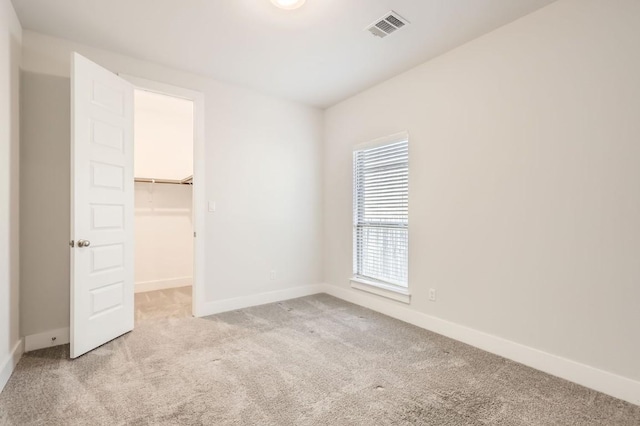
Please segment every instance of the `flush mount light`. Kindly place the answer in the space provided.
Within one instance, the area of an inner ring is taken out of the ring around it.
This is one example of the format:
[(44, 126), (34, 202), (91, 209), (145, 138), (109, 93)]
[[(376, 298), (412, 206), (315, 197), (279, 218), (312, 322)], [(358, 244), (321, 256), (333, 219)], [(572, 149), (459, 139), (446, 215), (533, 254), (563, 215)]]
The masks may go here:
[(288, 10), (292, 10), (300, 7), (304, 4), (306, 0), (271, 0), (272, 3), (276, 6), (283, 9)]

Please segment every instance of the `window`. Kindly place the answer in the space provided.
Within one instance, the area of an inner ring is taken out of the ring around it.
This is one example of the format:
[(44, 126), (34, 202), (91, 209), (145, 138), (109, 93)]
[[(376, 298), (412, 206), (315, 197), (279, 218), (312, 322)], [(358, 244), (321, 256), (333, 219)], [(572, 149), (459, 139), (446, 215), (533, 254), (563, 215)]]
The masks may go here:
[(385, 289), (407, 294), (408, 280), (408, 175), (409, 169), (408, 146), (408, 137), (405, 132), (356, 147), (353, 157), (354, 164), (353, 175), (353, 198), (354, 280)]

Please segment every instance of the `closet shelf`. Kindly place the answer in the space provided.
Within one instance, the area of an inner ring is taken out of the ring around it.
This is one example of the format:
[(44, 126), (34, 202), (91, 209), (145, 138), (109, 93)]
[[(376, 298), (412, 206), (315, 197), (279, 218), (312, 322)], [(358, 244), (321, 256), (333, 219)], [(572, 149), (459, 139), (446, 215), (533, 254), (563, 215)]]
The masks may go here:
[(172, 179), (150, 178), (135, 177), (134, 180), (136, 182), (150, 183), (167, 184), (190, 185), (194, 184), (193, 183), (193, 175), (192, 175), (180, 180)]

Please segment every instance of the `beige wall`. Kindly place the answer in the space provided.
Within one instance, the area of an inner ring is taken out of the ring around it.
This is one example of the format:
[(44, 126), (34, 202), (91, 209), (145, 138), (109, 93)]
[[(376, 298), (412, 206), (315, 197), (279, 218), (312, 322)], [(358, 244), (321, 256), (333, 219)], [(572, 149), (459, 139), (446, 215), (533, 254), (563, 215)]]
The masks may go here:
[(193, 234), (192, 185), (135, 183), (135, 279), (136, 291), (148, 291), (156, 289), (191, 285), (193, 273)]
[(22, 29), (9, 0), (0, 0), (0, 390), (2, 389), (13, 364), (12, 354), (18, 351), (19, 341), (19, 199), (19, 74)]
[[(24, 31), (22, 67), (25, 72), (68, 78), (70, 51), (76, 51), (112, 71), (157, 81), (202, 92), (205, 97), (205, 197), (216, 202), (216, 213), (206, 213), (204, 234), (206, 258), (205, 277), (206, 288), (205, 301), (212, 302), (321, 283), (322, 277), (321, 166), (322, 112), (318, 110), (147, 62), (31, 32)], [(51, 306), (49, 301), (41, 296), (42, 279), (22, 280), (23, 317), (32, 323), (22, 329), (25, 335), (54, 329), (53, 321), (68, 315), (68, 303)], [(68, 262), (61, 260), (52, 263), (42, 257), (23, 264), (24, 268), (61, 269), (68, 275)], [(68, 127), (48, 129), (57, 147), (68, 143)], [(53, 190), (64, 204), (69, 196), (68, 180), (60, 180)], [(69, 250), (66, 244), (49, 249), (50, 255), (62, 259)], [(52, 283), (60, 295), (68, 294), (68, 280)], [(62, 110), (68, 108), (68, 95), (59, 94), (54, 100)], [(50, 224), (51, 229), (68, 226), (68, 218), (61, 217)], [(39, 112), (26, 107), (23, 112), (26, 122)], [(278, 271), (276, 280), (269, 279), (272, 268)], [(22, 141), (28, 145), (42, 143), (38, 140)]]
[[(361, 142), (407, 129), (410, 135), (410, 309), (636, 380), (640, 379), (640, 54), (640, 1), (562, 0), (330, 108), (326, 113), (324, 164), (325, 208), (325, 278), (328, 283), (348, 290), (352, 255), (352, 146)], [(428, 302), (428, 288), (437, 288), (438, 302)]]
[(134, 90), (134, 143), (135, 147), (134, 158), (134, 173), (136, 177), (158, 178), (180, 180), (193, 175), (194, 129), (194, 101), (151, 92), (144, 90)]
[(70, 199), (69, 185), (70, 173), (70, 96), (69, 79), (23, 71), (21, 100), (23, 113), (21, 117), (21, 232), (21, 332), (23, 336), (69, 326), (69, 267)]

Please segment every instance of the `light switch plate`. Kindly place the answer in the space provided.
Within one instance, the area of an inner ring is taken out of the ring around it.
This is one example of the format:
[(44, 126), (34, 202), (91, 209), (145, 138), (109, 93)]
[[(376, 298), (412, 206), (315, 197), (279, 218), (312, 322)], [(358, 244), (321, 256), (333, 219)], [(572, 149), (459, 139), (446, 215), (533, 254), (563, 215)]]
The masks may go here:
[(208, 204), (208, 211), (211, 212), (215, 212), (216, 208), (216, 204), (215, 201), (209, 201)]

